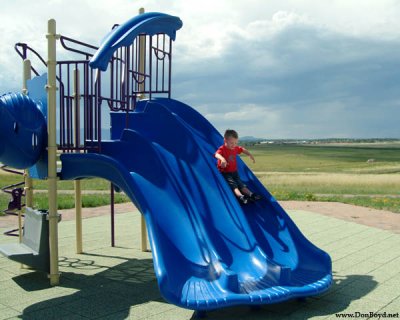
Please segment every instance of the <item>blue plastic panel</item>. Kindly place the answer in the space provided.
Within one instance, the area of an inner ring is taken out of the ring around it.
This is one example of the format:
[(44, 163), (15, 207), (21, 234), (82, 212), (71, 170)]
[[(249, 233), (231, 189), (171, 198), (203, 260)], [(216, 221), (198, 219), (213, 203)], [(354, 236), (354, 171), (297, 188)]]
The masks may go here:
[(47, 128), (46, 121), (36, 102), (27, 96), (20, 93), (9, 93), (0, 97), (0, 160), (3, 164), (20, 169), (25, 169), (35, 164), (42, 155), (47, 143)]
[[(32, 79), (27, 81), (27, 85), (28, 93), (29, 97), (35, 101), (37, 106), (42, 113), (46, 120), (46, 133), (47, 131), (47, 93), (46, 89), (47, 81), (47, 73), (44, 73), (43, 75), (35, 77)], [(28, 170), (30, 176), (35, 179), (47, 179), (48, 173), (48, 156), (47, 149), (44, 149), (38, 161), (31, 167)], [(46, 145), (47, 147), (47, 140)]]

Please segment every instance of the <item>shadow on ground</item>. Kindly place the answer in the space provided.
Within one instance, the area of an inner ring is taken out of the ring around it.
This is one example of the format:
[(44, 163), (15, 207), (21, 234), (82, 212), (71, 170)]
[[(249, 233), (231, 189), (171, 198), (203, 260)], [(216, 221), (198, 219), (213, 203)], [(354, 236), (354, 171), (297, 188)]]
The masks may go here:
[[(137, 309), (138, 315), (131, 308), (151, 301), (155, 301), (166, 304), (160, 295), (151, 259), (140, 260), (132, 259), (128, 261), (121, 257), (107, 257), (124, 259), (125, 262), (98, 272), (106, 266), (97, 265), (90, 255), (84, 255), (90, 259), (85, 260), (76, 258), (61, 258), (60, 265), (77, 272), (63, 272), (60, 285), (56, 288), (51, 288), (47, 279), (42, 273), (34, 272), (18, 276), (12, 279), (22, 288), (27, 291), (58, 290), (60, 297), (54, 298), (54, 293), (49, 292), (51, 298), (32, 304), (24, 309), (21, 319), (115, 319), (138, 318), (147, 316)], [(377, 286), (377, 282), (369, 275), (353, 275), (345, 276), (335, 275), (335, 280), (330, 290), (323, 295), (303, 300), (293, 300), (282, 303), (270, 305), (264, 305), (258, 308), (252, 308), (244, 306), (216, 310), (206, 313), (207, 319), (288, 319), (306, 319), (316, 316), (326, 316), (342, 312), (348, 308), (352, 301), (359, 299), (371, 292)], [(67, 289), (79, 290), (72, 294), (68, 294)], [(197, 319), (199, 314), (193, 313), (191, 319)], [(163, 310), (159, 310), (161, 320), (163, 317)], [(149, 314), (158, 314), (154, 310)], [(85, 274), (80, 273), (80, 268)]]
[[(63, 272), (60, 281), (60, 286), (53, 288), (49, 285), (49, 281), (43, 273), (33, 272), (18, 276), (12, 279), (26, 291), (39, 291), (47, 289), (52, 298), (31, 305), (24, 309), (21, 318), (26, 319), (96, 319), (109, 316), (110, 319), (124, 319), (129, 317), (131, 307), (153, 301), (163, 302), (154, 273), (152, 259), (141, 260), (133, 259), (128, 261), (121, 257), (125, 262), (110, 268), (101, 265), (97, 265), (95, 261), (90, 259), (90, 255), (85, 254), (89, 259), (85, 260), (76, 258), (60, 258), (60, 269), (66, 267), (74, 272)], [(80, 290), (72, 294), (68, 294), (68, 289)], [(55, 298), (51, 291), (56, 291), (60, 296)], [(107, 268), (104, 272), (98, 270)], [(107, 258), (121, 258), (108, 256)]]
[[(336, 275), (331, 288), (325, 293), (319, 296), (303, 299), (296, 299), (281, 303), (269, 305), (263, 305), (257, 308), (245, 307), (236, 307), (207, 312), (207, 320), (216, 319), (254, 320), (261, 319), (307, 319), (318, 316), (327, 316), (343, 312), (348, 308), (352, 301), (360, 299), (376, 288), (378, 283), (374, 280), (372, 276), (364, 275), (356, 275), (342, 276)], [(191, 319), (198, 319), (195, 313)]]

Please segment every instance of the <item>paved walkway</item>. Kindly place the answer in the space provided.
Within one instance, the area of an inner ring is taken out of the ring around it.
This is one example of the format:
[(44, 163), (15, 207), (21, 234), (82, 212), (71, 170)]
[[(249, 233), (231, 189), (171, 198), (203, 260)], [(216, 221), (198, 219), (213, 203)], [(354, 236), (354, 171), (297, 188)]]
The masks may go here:
[[(110, 219), (108, 215), (101, 215), (84, 220), (84, 254), (75, 254), (75, 225), (73, 220), (64, 220), (59, 224), (60, 249), (60, 270), (62, 274), (60, 286), (50, 287), (44, 274), (19, 268), (18, 264), (0, 256), (0, 319), (171, 319), (175, 320), (196, 318), (193, 311), (182, 309), (167, 303), (160, 296), (153, 270), (151, 253), (140, 252), (140, 214), (136, 211), (116, 215), (116, 248), (110, 247)], [(373, 312), (384, 313), (400, 313), (400, 235), (395, 233), (306, 211), (290, 210), (289, 213), (302, 231), (311, 241), (329, 253), (333, 259), (334, 283), (331, 289), (321, 296), (307, 299), (303, 302), (293, 301), (272, 305), (266, 305), (257, 310), (253, 310), (245, 306), (214, 311), (207, 314), (210, 319), (335, 319), (337, 313), (359, 316)], [(0, 235), (0, 243), (12, 242), (16, 239)]]

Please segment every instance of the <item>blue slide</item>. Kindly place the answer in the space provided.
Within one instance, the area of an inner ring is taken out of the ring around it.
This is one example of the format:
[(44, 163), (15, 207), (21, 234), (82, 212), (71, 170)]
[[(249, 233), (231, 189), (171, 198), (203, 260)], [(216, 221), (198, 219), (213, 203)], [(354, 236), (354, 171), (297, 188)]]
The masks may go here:
[(154, 267), (160, 289), (166, 300), (182, 307), (197, 310), (207, 310), (241, 304), (255, 305), (273, 303), (299, 297), (314, 296), (328, 289), (332, 281), (331, 261), (329, 255), (308, 241), (281, 207), (243, 162), (239, 159), (239, 172), (245, 183), (253, 190), (264, 196), (263, 200), (241, 207), (217, 169), (213, 155), (218, 146), (223, 143), (223, 138), (209, 122), (191, 107), (173, 99), (157, 99), (150, 101), (141, 101), (135, 111), (129, 114), (129, 129), (124, 129), (126, 119), (123, 113), (112, 113), (112, 140), (103, 142), (102, 147), (103, 154), (62, 154), (62, 179), (76, 179), (90, 177), (100, 177), (110, 180), (128, 195), (146, 219), (154, 262)]

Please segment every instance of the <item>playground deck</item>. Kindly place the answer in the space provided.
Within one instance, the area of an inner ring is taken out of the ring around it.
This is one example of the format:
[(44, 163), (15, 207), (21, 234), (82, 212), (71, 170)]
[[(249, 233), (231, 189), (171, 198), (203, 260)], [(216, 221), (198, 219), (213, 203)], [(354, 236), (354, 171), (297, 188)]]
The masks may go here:
[[(60, 268), (62, 274), (60, 286), (50, 287), (49, 282), (44, 274), (18, 268), (18, 264), (0, 256), (0, 319), (189, 319), (194, 318), (194, 312), (166, 303), (160, 295), (153, 269), (151, 253), (140, 252), (140, 214), (136, 211), (118, 214), (116, 218), (116, 247), (110, 247), (110, 217), (106, 215), (97, 216), (84, 220), (84, 254), (75, 254), (75, 224), (73, 220), (63, 221), (59, 224)], [(337, 319), (336, 314), (352, 314), (361, 318), (361, 314), (379, 313), (394, 314), (400, 312), (400, 268), (400, 235), (390, 232), (305, 211), (291, 210), (289, 214), (308, 239), (331, 255), (333, 262), (334, 283), (329, 291), (321, 296), (300, 301), (291, 301), (273, 305), (265, 305), (256, 311), (245, 306), (230, 308), (209, 312), (208, 319)], [(15, 238), (2, 236), (3, 229), (1, 229), (0, 243), (13, 242)]]

